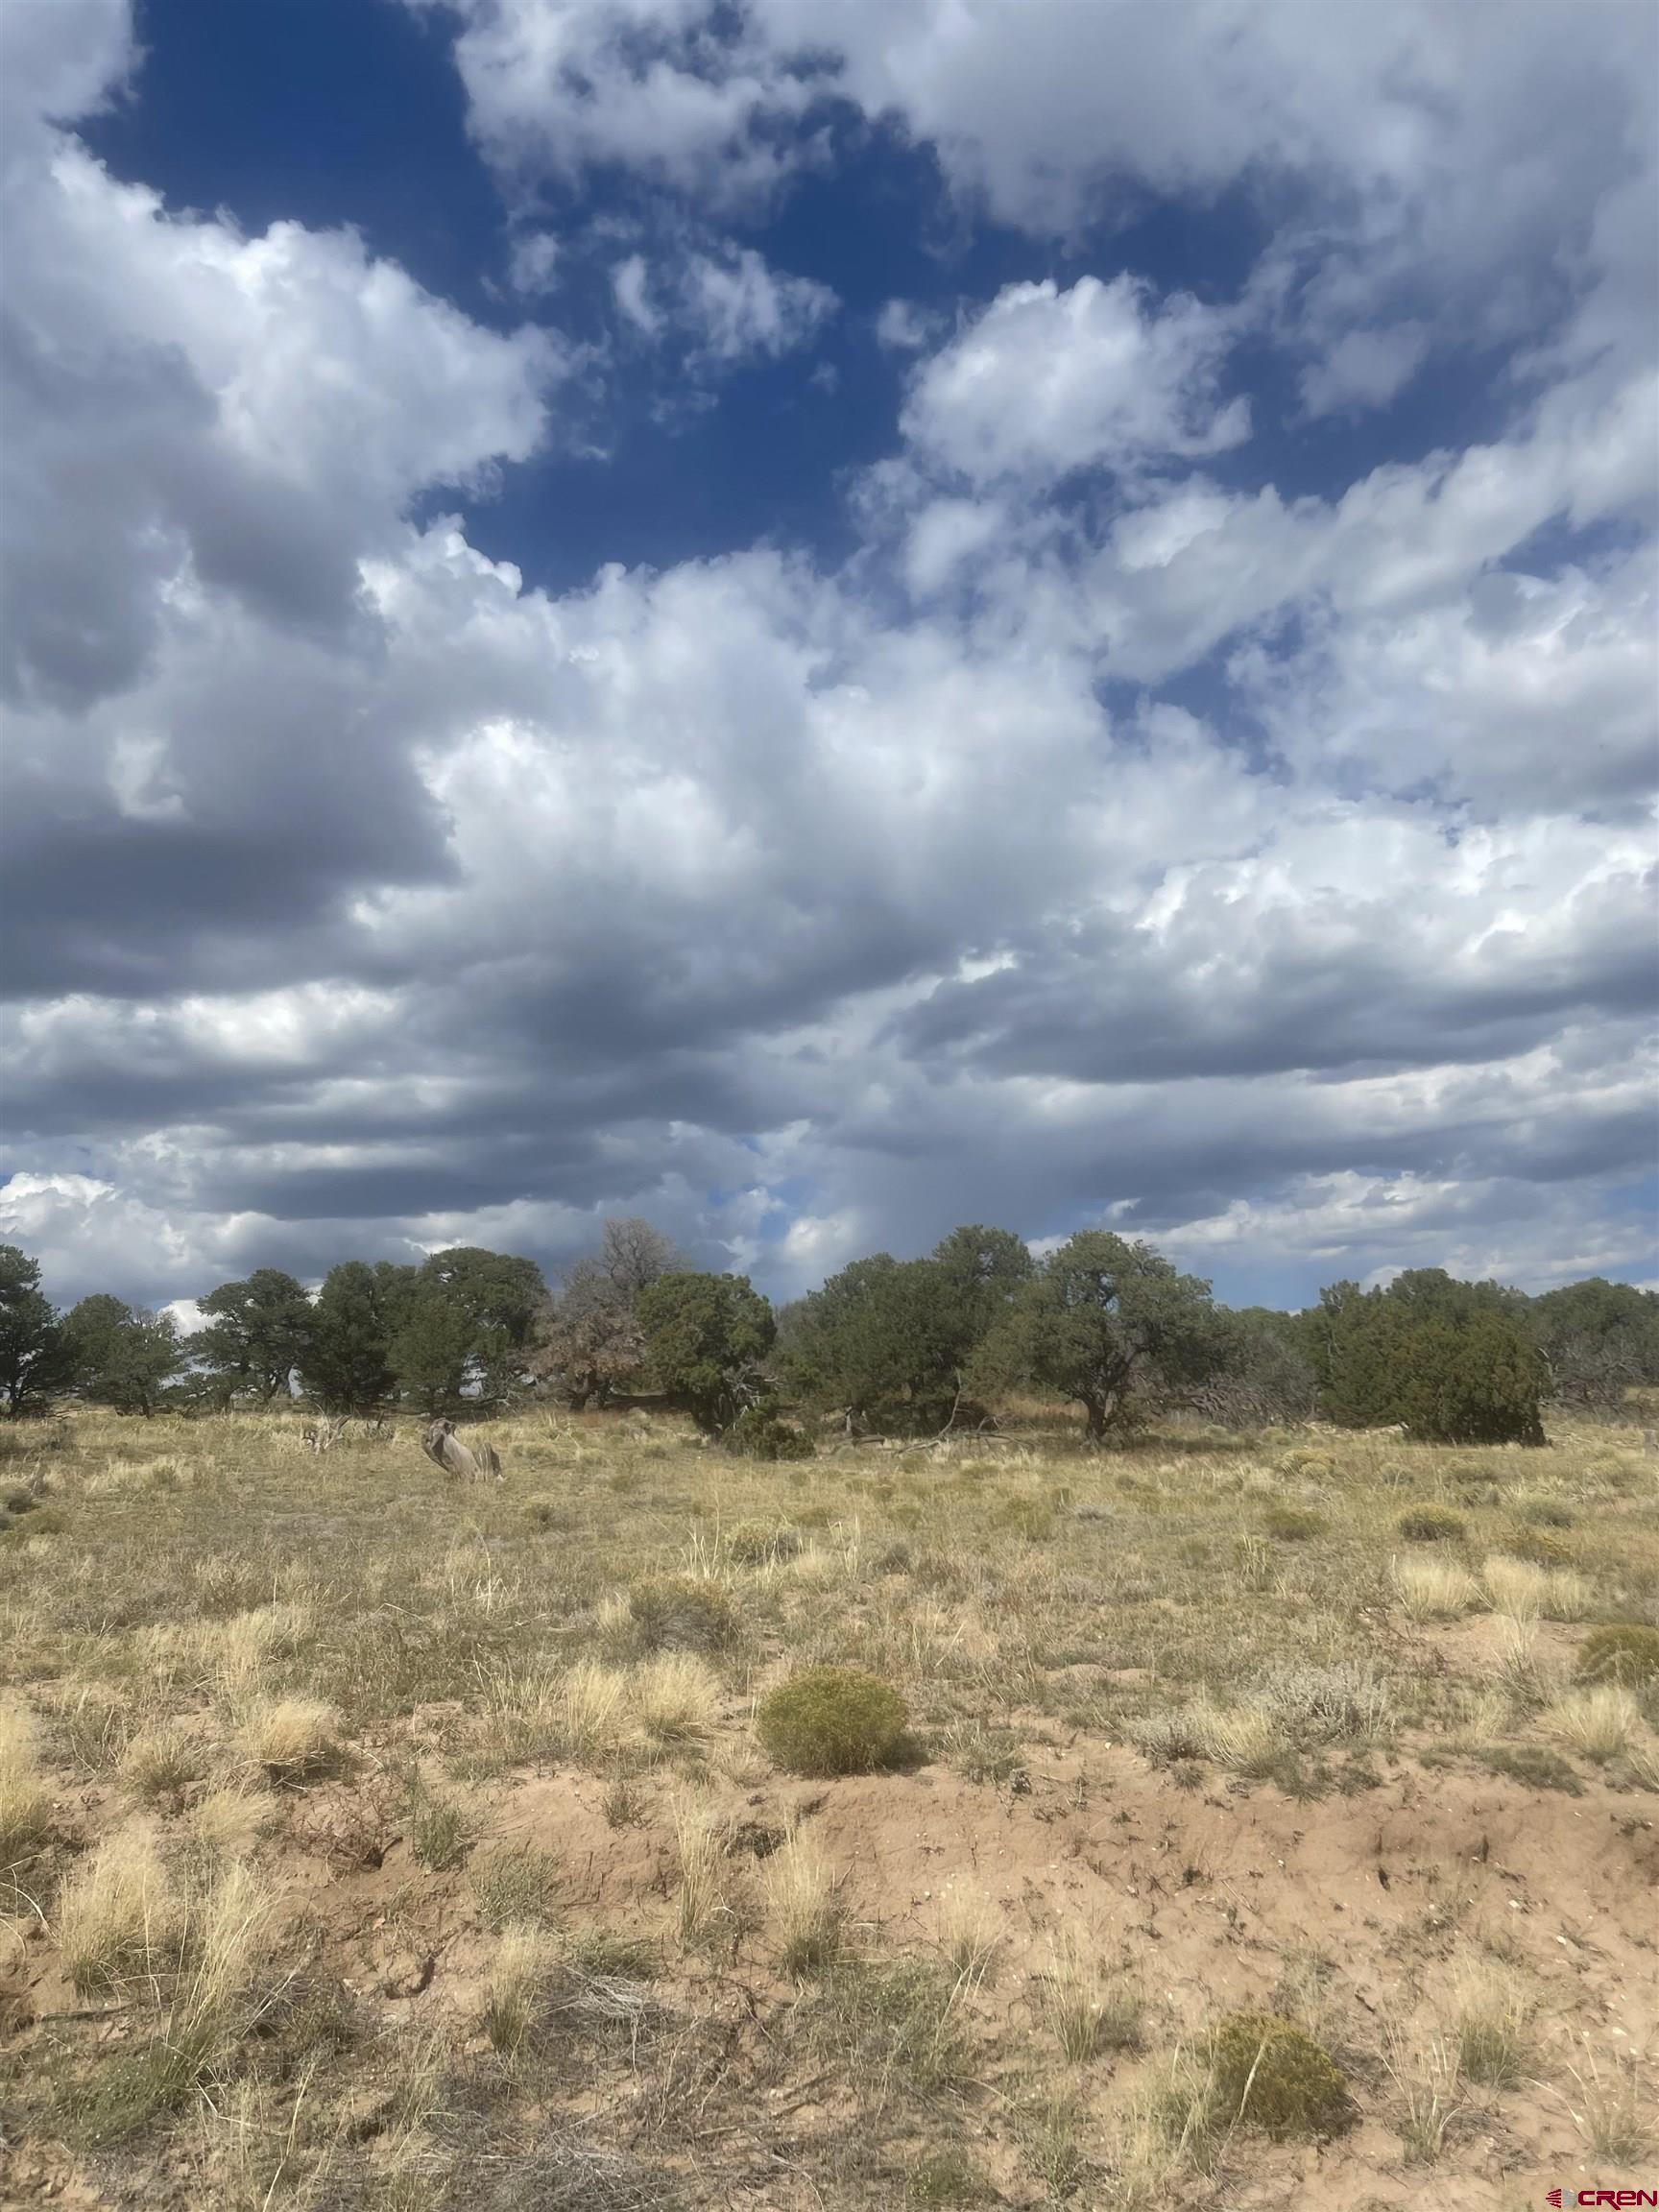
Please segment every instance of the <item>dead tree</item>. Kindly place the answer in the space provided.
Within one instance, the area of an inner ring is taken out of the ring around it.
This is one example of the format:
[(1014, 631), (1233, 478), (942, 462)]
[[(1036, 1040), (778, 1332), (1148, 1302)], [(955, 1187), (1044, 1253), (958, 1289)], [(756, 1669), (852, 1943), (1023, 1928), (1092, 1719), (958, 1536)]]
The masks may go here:
[(471, 1449), (456, 1436), (453, 1422), (445, 1418), (431, 1422), (421, 1436), (421, 1451), (450, 1478), (475, 1482), (486, 1479), (503, 1479), (499, 1456), (488, 1441), (480, 1437)]

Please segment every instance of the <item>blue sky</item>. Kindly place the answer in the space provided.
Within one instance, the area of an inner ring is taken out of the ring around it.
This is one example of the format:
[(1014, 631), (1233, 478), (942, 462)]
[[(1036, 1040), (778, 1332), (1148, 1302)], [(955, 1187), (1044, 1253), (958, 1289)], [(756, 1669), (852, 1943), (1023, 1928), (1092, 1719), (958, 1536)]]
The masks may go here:
[(966, 1218), (1049, 1239), (1099, 1220), (1145, 1235), (1234, 1296), (1298, 1304), (1327, 1280), (1430, 1263), (1542, 1286), (1589, 1271), (1652, 1281), (1656, 18), (1645, 8), (1129, 5), (479, 0), (15, 0), (6, 10), (6, 701), (12, 926), (0, 1230), (41, 1254), (53, 1291), (188, 1299), (232, 1272), (480, 1240), (558, 1264), (627, 1211), (787, 1296), (862, 1250), (918, 1251)]

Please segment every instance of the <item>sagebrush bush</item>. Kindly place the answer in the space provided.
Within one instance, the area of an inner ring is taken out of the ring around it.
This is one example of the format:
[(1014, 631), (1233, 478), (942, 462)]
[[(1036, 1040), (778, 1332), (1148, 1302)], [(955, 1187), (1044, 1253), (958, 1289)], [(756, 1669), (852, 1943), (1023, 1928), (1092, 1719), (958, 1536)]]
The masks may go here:
[(774, 1563), (796, 1557), (805, 1548), (805, 1539), (798, 1529), (756, 1520), (745, 1520), (735, 1524), (725, 1533), (724, 1544), (729, 1556), (739, 1565), (757, 1565)]
[(1574, 1557), (1572, 1547), (1558, 1534), (1550, 1529), (1525, 1523), (1517, 1526), (1503, 1540), (1507, 1553), (1529, 1563), (1549, 1568), (1570, 1565)]
[(1211, 2040), (1212, 2078), (1221, 2125), (1256, 2128), (1276, 2139), (1326, 2136), (1343, 2131), (1357, 2116), (1346, 2079), (1323, 2046), (1286, 2019), (1271, 2013), (1249, 2011), (1231, 2014), (1218, 2025)]
[(1332, 1455), (1326, 1452), (1297, 1446), (1286, 1452), (1278, 1464), (1284, 1472), (1299, 1476), (1309, 1480), (1317, 1481), (1331, 1478), (1335, 1472), (1335, 1461)]
[(1396, 1528), (1407, 1541), (1428, 1543), (1460, 1540), (1466, 1533), (1468, 1524), (1456, 1513), (1431, 1505), (1416, 1505), (1407, 1508), (1397, 1517)]
[(1613, 1623), (1592, 1629), (1580, 1646), (1576, 1669), (1579, 1679), (1588, 1682), (1614, 1682), (1632, 1687), (1659, 1679), (1659, 1628), (1638, 1623)]
[(1281, 1541), (1289, 1542), (1309, 1541), (1327, 1532), (1329, 1524), (1323, 1515), (1306, 1509), (1288, 1506), (1272, 1506), (1264, 1513), (1262, 1525), (1267, 1534)]
[(638, 1640), (646, 1650), (685, 1650), (703, 1652), (726, 1648), (735, 1640), (738, 1630), (737, 1613), (729, 1592), (718, 1581), (688, 1576), (658, 1576), (635, 1584), (629, 1594), (629, 1613)]
[(757, 1730), (763, 1747), (779, 1767), (807, 1776), (830, 1776), (870, 1771), (891, 1764), (903, 1744), (908, 1721), (903, 1702), (897, 1692), (877, 1677), (855, 1668), (817, 1667), (804, 1671), (767, 1694), (757, 1710)]

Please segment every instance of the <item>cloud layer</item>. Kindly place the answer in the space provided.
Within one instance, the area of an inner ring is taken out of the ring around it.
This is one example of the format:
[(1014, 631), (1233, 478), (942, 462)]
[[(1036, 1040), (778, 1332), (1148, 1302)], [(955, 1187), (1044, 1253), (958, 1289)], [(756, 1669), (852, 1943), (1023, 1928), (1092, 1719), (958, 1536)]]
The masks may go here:
[[(954, 314), (892, 305), (881, 322), (898, 383), (887, 458), (845, 486), (858, 543), (832, 567), (781, 541), (552, 592), (485, 552), (469, 512), (495, 479), (567, 441), (575, 375), (606, 371), (557, 326), (559, 252), (526, 263), (523, 326), (487, 329), (349, 234), (180, 214), (100, 168), (72, 127), (133, 64), (122, 10), (12, 10), (6, 169), (8, 870), (15, 926), (0, 1042), (12, 1086), (0, 1229), (44, 1254), (53, 1289), (175, 1299), (262, 1261), (300, 1271), (464, 1239), (567, 1255), (608, 1209), (649, 1213), (685, 1244), (790, 1292), (874, 1245), (914, 1250), (967, 1217), (1044, 1236), (1109, 1217), (1246, 1287), (1431, 1261), (1528, 1281), (1651, 1268), (1638, 1188), (1653, 1158), (1643, 1054), (1653, 1005), (1653, 246), (1632, 196), (1653, 183), (1642, 10), (1494, 18), (1484, 12), (1063, 8), (581, 6), (467, 0), (455, 50), (476, 132), (512, 199), (610, 165), (736, 225), (835, 152), (845, 110), (929, 148), (960, 205), (1046, 238), (1146, 195), (1256, 194), (1265, 242), (1235, 298), (1203, 301), (1126, 271), (1011, 281)], [(666, 347), (693, 383), (747, 359), (810, 358), (836, 300), (736, 240), (672, 221), (611, 266), (617, 341)], [(1249, 365), (1267, 356), (1302, 423), (1384, 409), (1451, 347), (1504, 346), (1498, 428), (1366, 461), (1314, 493), (1276, 482)]]

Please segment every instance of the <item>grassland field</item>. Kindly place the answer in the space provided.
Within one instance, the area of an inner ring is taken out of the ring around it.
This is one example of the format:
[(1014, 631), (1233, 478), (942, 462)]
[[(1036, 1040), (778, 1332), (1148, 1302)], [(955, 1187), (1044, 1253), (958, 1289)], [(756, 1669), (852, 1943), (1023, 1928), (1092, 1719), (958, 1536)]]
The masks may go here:
[[(1639, 1429), (1551, 1423), (1548, 1448), (1433, 1450), (1393, 1436), (1164, 1430), (1091, 1454), (1061, 1414), (1033, 1407), (1000, 1434), (754, 1464), (705, 1448), (668, 1415), (534, 1412), (490, 1425), (505, 1480), (461, 1487), (421, 1455), (413, 1424), (354, 1425), (319, 1455), (298, 1412), (142, 1422), (87, 1410), (0, 1430), (0, 2197), (5, 2206), (623, 2212), (627, 2207), (814, 2212), (926, 2206), (1530, 2209), (1551, 2185), (1659, 2186), (1659, 1693), (1639, 1630), (1659, 1626), (1659, 1458)], [(768, 1688), (817, 1663), (866, 1668), (903, 1695), (910, 1734), (891, 1770), (812, 1779), (775, 1767), (754, 1723)], [(1229, 2018), (1271, 2013), (1313, 2039), (1340, 2085), (1340, 2121), (1285, 2128), (1227, 2078)]]

